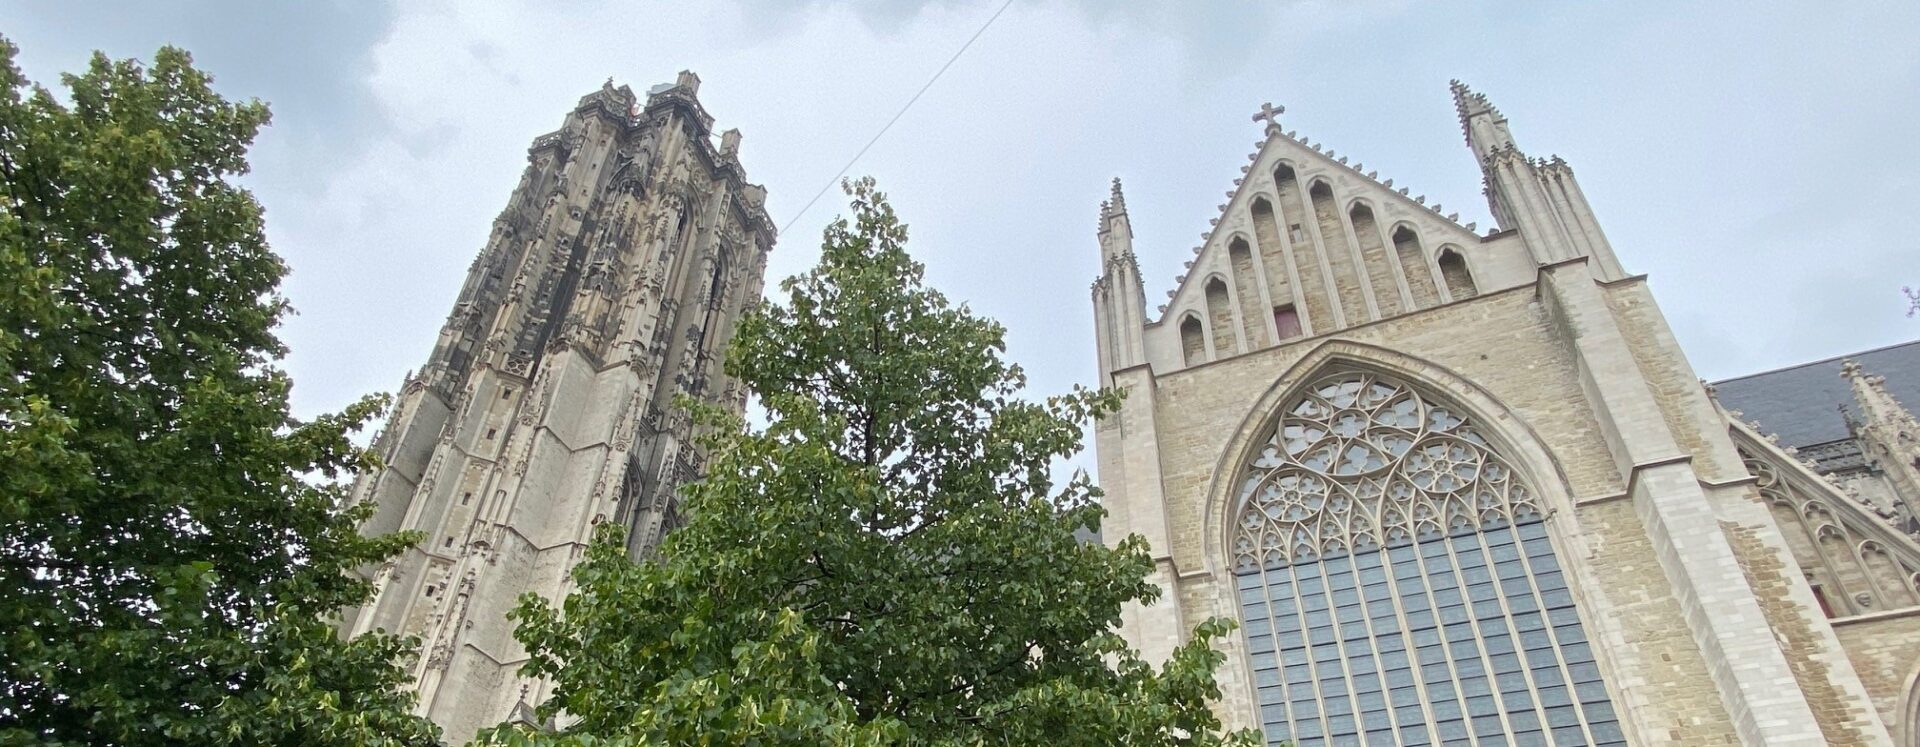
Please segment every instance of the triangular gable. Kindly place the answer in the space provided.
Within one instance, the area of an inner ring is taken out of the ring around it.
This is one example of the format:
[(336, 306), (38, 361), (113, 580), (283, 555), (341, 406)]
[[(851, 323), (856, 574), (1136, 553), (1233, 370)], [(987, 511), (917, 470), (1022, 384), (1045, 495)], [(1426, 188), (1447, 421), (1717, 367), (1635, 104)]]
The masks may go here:
[(1407, 187), (1396, 187), (1392, 179), (1379, 179), (1379, 174), (1320, 144), (1273, 125), (1245, 164), (1209, 230), (1201, 235), (1201, 244), (1193, 248), (1195, 257), (1187, 263), (1153, 326), (1190, 310), (1205, 314), (1204, 286), (1209, 277), (1230, 276), (1228, 248), (1235, 237), (1245, 237), (1251, 243), (1255, 232), (1251, 218), (1253, 202), (1263, 196), (1276, 207), (1280, 204), (1274, 174), (1282, 163), (1293, 167), (1303, 191), (1317, 179), (1330, 182), (1343, 214), (1358, 200), (1366, 200), (1384, 226), (1410, 223), (1431, 247), (1451, 244), (1466, 249), (1482, 241), (1474, 223), (1460, 224), (1458, 213), (1444, 213), (1442, 204), (1427, 204), (1425, 196), (1413, 194)]

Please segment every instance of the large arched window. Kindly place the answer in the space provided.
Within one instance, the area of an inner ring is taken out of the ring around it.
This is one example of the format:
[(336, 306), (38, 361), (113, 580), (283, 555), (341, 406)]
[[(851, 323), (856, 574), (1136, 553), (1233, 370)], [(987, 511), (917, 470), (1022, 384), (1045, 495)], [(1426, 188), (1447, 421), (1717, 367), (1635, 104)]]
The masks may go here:
[(1282, 407), (1265, 443), (1243, 468), (1231, 548), (1249, 662), (1267, 742), (1309, 745), (1619, 745), (1625, 741), (1547, 533), (1540, 501), (1462, 410), (1387, 376), (1361, 372), (1322, 375)]

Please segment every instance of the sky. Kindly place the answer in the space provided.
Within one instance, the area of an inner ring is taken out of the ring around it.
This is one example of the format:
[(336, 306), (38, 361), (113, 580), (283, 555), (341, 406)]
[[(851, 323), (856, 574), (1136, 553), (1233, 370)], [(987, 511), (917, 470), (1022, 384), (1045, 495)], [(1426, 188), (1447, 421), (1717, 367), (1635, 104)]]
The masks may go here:
[[(1009, 357), (1027, 369), (1035, 397), (1096, 383), (1089, 284), (1099, 269), (1095, 220), (1112, 178), (1122, 177), (1150, 306), (1161, 302), (1262, 131), (1250, 117), (1264, 101), (1286, 106), (1281, 123), (1486, 226), (1493, 225), (1446, 86), (1457, 77), (1494, 99), (1529, 155), (1566, 157), (1628, 271), (1649, 275), (1657, 300), (1700, 376), (1725, 378), (1920, 338), (1920, 319), (1907, 319), (1901, 285), (1920, 285), (1920, 233), (1909, 219), (1920, 183), (1920, 3), (1494, 2), (1247, 2), (1017, 0), (848, 173), (875, 176), (913, 229), (910, 245), (944, 293), (1007, 325)], [(246, 182), (267, 208), (268, 238), (293, 269), (283, 289), (299, 313), (284, 324), (296, 414), (312, 417), (397, 385), (426, 358), (469, 266), (525, 164), (525, 148), (609, 76), (640, 91), (692, 68), (717, 129), (740, 128), (748, 178), (769, 187), (769, 211), (784, 230), (769, 265), (769, 284), (813, 264), (822, 227), (845, 207), (837, 191), (799, 211), (1000, 6), (1000, 0), (618, 2), (614, 0), (330, 2), (12, 0), (0, 9), (0, 31), (23, 48), (18, 64), (43, 83), (83, 66), (91, 50), (146, 59), (163, 43), (186, 47), (225, 95), (270, 102), (275, 122), (258, 140)]]

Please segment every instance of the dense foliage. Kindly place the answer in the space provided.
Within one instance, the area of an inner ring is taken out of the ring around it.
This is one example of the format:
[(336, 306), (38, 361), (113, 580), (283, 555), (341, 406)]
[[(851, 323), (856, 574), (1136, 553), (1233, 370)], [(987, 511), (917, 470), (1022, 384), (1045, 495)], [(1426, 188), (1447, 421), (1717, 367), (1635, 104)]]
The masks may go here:
[(769, 424), (754, 430), (711, 410), (696, 409), (711, 431), (708, 477), (685, 490), (690, 522), (665, 540), (656, 563), (627, 560), (616, 530), (605, 527), (575, 575), (579, 590), (558, 606), (530, 597), (520, 606), (518, 634), (533, 655), (529, 670), (557, 684), (545, 715), (559, 715), (557, 732), (518, 727), (489, 736), (497, 744), (589, 745), (624, 744), (1212, 745), (1245, 742), (1246, 735), (1224, 735), (1207, 702), (1219, 695), (1212, 675), (1221, 657), (1211, 646), (1229, 624), (1206, 621), (1161, 670), (1148, 666), (1113, 633), (1125, 602), (1154, 600), (1147, 547), (1136, 535), (1110, 548), (1074, 536), (1098, 526), (1097, 492), (1081, 475), (1059, 486), (1049, 476), (1056, 459), (1079, 450), (1084, 424), (1117, 404), (1117, 393), (1081, 391), (1036, 403), (1018, 398), (1025, 376), (1002, 359), (1004, 330), (931, 290), (905, 248), (907, 230), (869, 179), (849, 185), (853, 215), (828, 227), (818, 268), (784, 282), (785, 304), (764, 306), (741, 322), (726, 369), (760, 396)]
[(347, 571), (392, 555), (411, 538), (364, 539), (356, 532), (359, 511), (336, 512), (342, 489), (301, 479), (304, 474), (332, 478), (367, 466), (368, 458), (346, 436), (381, 407), (370, 398), (340, 414), (302, 423), (288, 415), (288, 378), (272, 365), (284, 353), (272, 330), (288, 308), (275, 291), (287, 268), (263, 240), (261, 206), (231, 180), (247, 170), (246, 151), (269, 115), (264, 104), (224, 101), (182, 50), (161, 49), (150, 66), (96, 55), (86, 73), (66, 76), (63, 98), (27, 81), (14, 63), (17, 47), (0, 39), (0, 162), (5, 190), (0, 218), (0, 632), (0, 745), (434, 745), (433, 725), (410, 715), (399, 641), (377, 635), (341, 642), (324, 618), (370, 592)]

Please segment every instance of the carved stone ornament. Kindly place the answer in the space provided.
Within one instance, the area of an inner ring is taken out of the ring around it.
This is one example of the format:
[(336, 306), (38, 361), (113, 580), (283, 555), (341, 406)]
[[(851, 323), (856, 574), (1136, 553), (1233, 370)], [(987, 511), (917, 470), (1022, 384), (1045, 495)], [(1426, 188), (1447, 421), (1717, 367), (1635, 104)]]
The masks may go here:
[(1542, 511), (1535, 497), (1462, 412), (1403, 383), (1368, 373), (1341, 373), (1319, 378), (1281, 410), (1267, 441), (1243, 468), (1232, 549), (1237, 572), (1288, 565), (1295, 561), (1345, 553), (1468, 528), (1502, 524), (1538, 516)]

